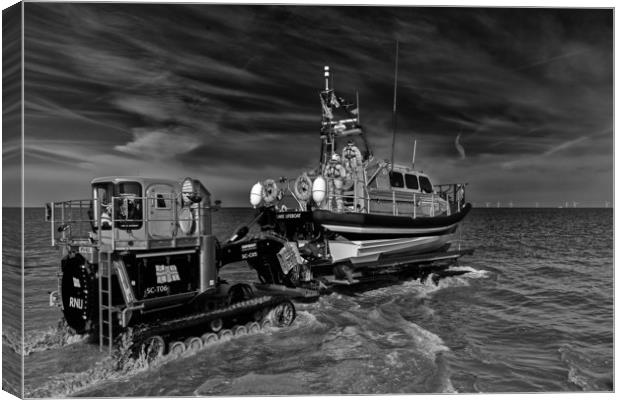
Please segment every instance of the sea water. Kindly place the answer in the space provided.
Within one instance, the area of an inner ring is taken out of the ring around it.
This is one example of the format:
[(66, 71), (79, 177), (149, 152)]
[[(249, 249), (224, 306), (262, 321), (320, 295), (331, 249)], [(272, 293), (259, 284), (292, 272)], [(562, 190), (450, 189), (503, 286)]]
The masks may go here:
[[(177, 358), (165, 357), (152, 366), (129, 365), (119, 372), (108, 356), (82, 336), (68, 335), (57, 327), (61, 311), (48, 307), (48, 292), (56, 289), (57, 251), (50, 247), (49, 229), (42, 209), (25, 209), (25, 343), (21, 343), (18, 330), (9, 322), (21, 319), (19, 305), (8, 304), (8, 295), (16, 296), (21, 288), (19, 241), (19, 209), (3, 209), (3, 274), (4, 288), (3, 373), (13, 379), (19, 372), (19, 353), (24, 354), (25, 396), (177, 396), (294, 394), (593, 391), (613, 391), (613, 213), (611, 209), (473, 209), (459, 232), (461, 248), (476, 248), (475, 255), (464, 257), (457, 268), (469, 273), (443, 279), (437, 284), (411, 280), (359, 292), (334, 293), (309, 304), (296, 303), (298, 315), (292, 326), (237, 338)], [(214, 214), (214, 233), (222, 240), (254, 215), (251, 209), (222, 209)], [(222, 276), (229, 281), (256, 281), (255, 273), (242, 262), (222, 269)]]

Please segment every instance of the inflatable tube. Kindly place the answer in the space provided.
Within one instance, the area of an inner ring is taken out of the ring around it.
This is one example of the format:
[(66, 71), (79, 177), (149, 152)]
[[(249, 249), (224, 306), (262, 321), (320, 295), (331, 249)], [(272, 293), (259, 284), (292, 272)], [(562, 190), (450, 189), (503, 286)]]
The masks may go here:
[(312, 188), (313, 184), (311, 179), (305, 173), (296, 178), (294, 185), (294, 193), (297, 198), (301, 201), (308, 201), (312, 194)]
[(325, 198), (326, 192), (326, 181), (322, 176), (318, 176), (314, 181), (312, 187), (312, 197), (314, 201), (317, 205), (321, 204)]
[(263, 185), (259, 182), (258, 182), (252, 186), (250, 194), (250, 202), (253, 207), (257, 207), (260, 203), (262, 199)]

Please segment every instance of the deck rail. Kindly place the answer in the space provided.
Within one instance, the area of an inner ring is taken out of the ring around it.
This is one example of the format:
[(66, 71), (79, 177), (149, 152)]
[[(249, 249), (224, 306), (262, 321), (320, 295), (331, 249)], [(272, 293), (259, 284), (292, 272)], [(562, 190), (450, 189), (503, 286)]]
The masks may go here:
[[(103, 204), (99, 201), (91, 199), (81, 199), (46, 203), (46, 221), (50, 223), (51, 246), (70, 245), (86, 247), (96, 247), (106, 244), (114, 251), (117, 242), (122, 240), (121, 235), (128, 231), (135, 230), (143, 230), (148, 233), (150, 225), (156, 223), (169, 223), (171, 227), (171, 238), (182, 236), (177, 232), (182, 224), (190, 225), (197, 224), (193, 231), (197, 234), (189, 236), (198, 236), (210, 228), (200, 226), (204, 213), (208, 212), (213, 208), (209, 205), (205, 206), (195, 203), (190, 206), (184, 206), (180, 198), (174, 197), (131, 196), (113, 196), (109, 204)], [(169, 217), (153, 216), (150, 211), (156, 204), (162, 200), (171, 202), (169, 206), (162, 209), (169, 210)], [(132, 202), (135, 211), (132, 215), (128, 209), (128, 202)], [(145, 234), (145, 240), (156, 240)]]
[[(340, 194), (328, 186), (326, 197), (322, 203), (321, 207), (334, 212), (367, 212), (391, 215), (406, 215), (412, 218), (429, 217), (444, 215), (449, 215), (460, 212), (465, 204), (465, 190), (468, 183), (456, 183), (433, 185), (433, 193), (422, 193), (404, 189), (390, 189), (384, 190), (368, 189), (363, 180), (355, 180), (352, 187)], [(298, 201), (301, 210), (305, 209), (305, 203)], [(289, 187), (287, 192), (296, 199)], [(338, 207), (340, 202), (342, 206)]]

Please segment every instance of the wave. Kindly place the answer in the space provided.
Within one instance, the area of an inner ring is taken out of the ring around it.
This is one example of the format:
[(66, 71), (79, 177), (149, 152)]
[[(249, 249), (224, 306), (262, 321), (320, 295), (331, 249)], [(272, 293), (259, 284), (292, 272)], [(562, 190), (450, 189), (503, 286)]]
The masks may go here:
[(421, 281), (418, 279), (405, 281), (400, 285), (391, 286), (370, 291), (364, 294), (369, 296), (384, 295), (396, 296), (410, 293), (414, 293), (417, 298), (423, 298), (440, 290), (444, 289), (469, 286), (472, 279), (484, 279), (490, 277), (490, 272), (482, 269), (478, 270), (469, 266), (453, 266), (445, 270), (449, 272), (464, 272), (462, 275), (442, 277), (436, 276), (440, 279), (435, 280), (435, 273), (431, 273), (425, 280)]
[(50, 380), (39, 386), (34, 388), (25, 387), (25, 397), (67, 397), (92, 388), (102, 383), (114, 380), (130, 377), (147, 370), (149, 366), (144, 356), (134, 359), (126, 357), (122, 354), (117, 353), (112, 356), (107, 356), (102, 360), (98, 361), (94, 366), (82, 372), (65, 373), (54, 376)]
[[(103, 384), (127, 379), (148, 371), (160, 368), (172, 361), (184, 358), (189, 358), (218, 346), (222, 346), (227, 342), (237, 338), (222, 339), (211, 344), (205, 345), (199, 350), (186, 349), (182, 354), (169, 353), (148, 362), (144, 346), (136, 356), (132, 350), (133, 342), (123, 336), (117, 343), (112, 355), (107, 356), (96, 362), (94, 366), (82, 372), (76, 373), (64, 373), (54, 376), (41, 386), (25, 389), (25, 397), (59, 397), (78, 396)], [(272, 327), (267, 331), (262, 331), (258, 333), (243, 335), (245, 336), (271, 333), (269, 332), (285, 329)]]
[(613, 373), (611, 372), (612, 366), (606, 357), (597, 357), (593, 354), (587, 355), (579, 351), (570, 345), (564, 345), (557, 350), (560, 354), (560, 359), (567, 365), (568, 369), (567, 380), (584, 391), (613, 391)]
[[(338, 296), (326, 296), (323, 304), (324, 314), (320, 315), (321, 319), (331, 320), (330, 329), (322, 333), (323, 338), (318, 350), (325, 359), (325, 364), (336, 363), (332, 368), (339, 369), (342, 365), (356, 362), (372, 366), (371, 374), (382, 382), (376, 389), (368, 388), (369, 392), (387, 393), (406, 392), (455, 392), (450, 379), (450, 370), (442, 354), (451, 350), (438, 335), (407, 319), (401, 314), (402, 308), (394, 302), (394, 298), (384, 289), (378, 289), (357, 298), (342, 299)], [(375, 306), (353, 307), (346, 310), (336, 310), (335, 308), (351, 302), (359, 301), (368, 302), (369, 298), (375, 302)], [(396, 290), (403, 291), (410, 291), (411, 287), (402, 284)], [(399, 381), (412, 383), (397, 387), (392, 385)], [(346, 386), (341, 389), (345, 394), (352, 389)], [(343, 377), (348, 380), (354, 377)]]
[(64, 319), (60, 319), (56, 327), (51, 327), (41, 330), (30, 330), (26, 331), (23, 340), (21, 334), (13, 330), (5, 328), (2, 333), (3, 342), (12, 350), (19, 355), (27, 356), (33, 353), (59, 348), (76, 343), (80, 343), (89, 340), (90, 335), (83, 335), (77, 334), (67, 326)]

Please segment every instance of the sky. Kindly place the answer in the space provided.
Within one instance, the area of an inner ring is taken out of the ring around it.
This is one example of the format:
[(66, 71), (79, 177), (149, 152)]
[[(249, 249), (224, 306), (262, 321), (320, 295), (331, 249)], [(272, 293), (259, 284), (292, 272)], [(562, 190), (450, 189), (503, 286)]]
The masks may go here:
[[(293, 178), (318, 164), (321, 109), (318, 94), (323, 84), (323, 65), (330, 65), (337, 94), (353, 101), (359, 91), (361, 121), (376, 157), (390, 159), (395, 51), (395, 40), (399, 41), (397, 128), (395, 161), (405, 164), (410, 162), (414, 138), (417, 142), (416, 167), (429, 174), (435, 183), (468, 182), (468, 200), (481, 204), (485, 202), (602, 204), (613, 197), (613, 19), (611, 9), (475, 8), (431, 8), (403, 7), (188, 5), (25, 3), (25, 172), (25, 206), (39, 206), (45, 202), (88, 197), (91, 178), (110, 175), (140, 175), (181, 180), (187, 176), (198, 178), (224, 206), (249, 206), (249, 190), (256, 181), (284, 176)], [(19, 168), (19, 135), (3, 137), (4, 180)], [(4, 190), (4, 205), (18, 205), (19, 197)]]

